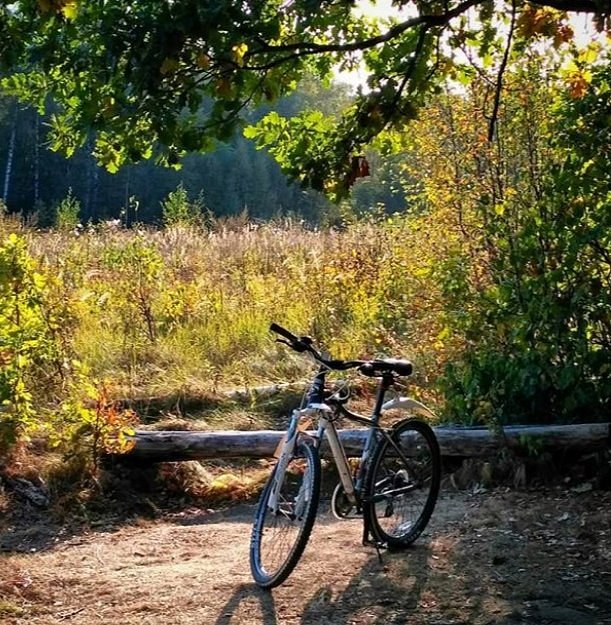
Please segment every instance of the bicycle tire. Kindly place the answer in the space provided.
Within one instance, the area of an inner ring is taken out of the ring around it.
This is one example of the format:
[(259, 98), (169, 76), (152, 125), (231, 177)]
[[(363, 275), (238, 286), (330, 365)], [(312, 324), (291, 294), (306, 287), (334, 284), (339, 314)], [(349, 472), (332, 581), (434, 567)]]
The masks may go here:
[[(407, 419), (398, 423), (391, 432), (391, 439), (404, 450), (407, 463), (399, 457), (395, 449), (386, 437), (381, 439), (374, 450), (366, 481), (364, 513), (368, 519), (375, 539), (389, 548), (395, 550), (403, 549), (415, 541), (425, 529), (431, 517), (437, 500), (441, 478), (441, 457), (438, 443), (431, 426), (417, 419)], [(402, 436), (405, 440), (400, 443)]]
[[(273, 588), (285, 581), (297, 564), (307, 544), (316, 516), (320, 494), (321, 472), (321, 464), (318, 452), (313, 446), (303, 443), (298, 443), (281, 480), (279, 500), (283, 509), (274, 513), (267, 504), (273, 485), (277, 478), (278, 464), (273, 470), (264, 488), (258, 504), (253, 525), (250, 547), (250, 565), (253, 578), (257, 585), (263, 588)], [(303, 507), (297, 518), (291, 518), (296, 503)], [(305, 500), (300, 503), (296, 500), (300, 494)]]

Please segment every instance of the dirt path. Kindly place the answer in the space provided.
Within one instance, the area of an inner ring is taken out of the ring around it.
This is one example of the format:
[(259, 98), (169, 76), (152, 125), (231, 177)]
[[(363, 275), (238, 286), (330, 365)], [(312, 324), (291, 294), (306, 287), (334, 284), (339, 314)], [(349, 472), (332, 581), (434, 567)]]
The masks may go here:
[(0, 533), (0, 622), (4, 625), (103, 625), (386, 625), (596, 625), (611, 624), (611, 493), (592, 492), (579, 494), (556, 491), (528, 493), (503, 492), (444, 495), (428, 531), (410, 550), (402, 554), (384, 554), (380, 565), (374, 550), (360, 546), (360, 521), (337, 522), (322, 514), (300, 565), (283, 586), (268, 593), (253, 586), (248, 569), (248, 547), (252, 508), (243, 506), (212, 514), (193, 511), (133, 525), (87, 532), (68, 538), (57, 535), (46, 536), (46, 548), (32, 552), (41, 537), (37, 530)]

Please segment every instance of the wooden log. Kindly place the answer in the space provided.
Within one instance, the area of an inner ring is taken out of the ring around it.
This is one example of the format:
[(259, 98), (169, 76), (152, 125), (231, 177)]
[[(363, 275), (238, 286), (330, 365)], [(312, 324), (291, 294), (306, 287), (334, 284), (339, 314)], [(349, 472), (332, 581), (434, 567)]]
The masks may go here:
[[(499, 434), (483, 428), (438, 427), (434, 429), (443, 455), (471, 457), (493, 455), (506, 447), (517, 450), (546, 451), (550, 450), (584, 452), (608, 447), (611, 439), (610, 424), (594, 424), (535, 426), (508, 426)], [(254, 458), (272, 457), (284, 432), (269, 431), (212, 431), (204, 432), (182, 431), (138, 431), (135, 435), (135, 445), (128, 457), (152, 462), (192, 460), (235, 457)], [(360, 455), (367, 430), (357, 429), (340, 430), (340, 437), (349, 456)], [(322, 447), (323, 456), (329, 456), (326, 440)]]

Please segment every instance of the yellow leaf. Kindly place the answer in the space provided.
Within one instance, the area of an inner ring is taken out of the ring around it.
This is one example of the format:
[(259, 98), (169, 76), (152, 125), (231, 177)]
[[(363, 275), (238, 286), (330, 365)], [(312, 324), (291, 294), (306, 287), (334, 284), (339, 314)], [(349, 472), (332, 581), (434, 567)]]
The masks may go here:
[(248, 45), (245, 43), (241, 43), (236, 45), (232, 47), (233, 57), (234, 61), (240, 66), (244, 66), (244, 58), (248, 50)]
[(76, 18), (78, 13), (78, 4), (73, 0), (71, 0), (62, 6), (61, 10), (63, 14), (68, 20), (72, 20)]
[(590, 64), (594, 62), (598, 57), (600, 49), (600, 44), (592, 43), (579, 52), (578, 60), (584, 63)]

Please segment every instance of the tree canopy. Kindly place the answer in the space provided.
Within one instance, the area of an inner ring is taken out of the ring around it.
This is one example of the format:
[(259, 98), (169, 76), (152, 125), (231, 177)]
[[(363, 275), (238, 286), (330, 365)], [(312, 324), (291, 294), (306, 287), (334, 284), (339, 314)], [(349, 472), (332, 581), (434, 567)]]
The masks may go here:
[(303, 183), (340, 198), (362, 172), (361, 148), (389, 127), (399, 127), (413, 119), (428, 97), (445, 79), (468, 80), (470, 49), (481, 60), (498, 65), (499, 81), (488, 131), (492, 137), (502, 74), (512, 43), (546, 37), (557, 47), (570, 42), (573, 35), (567, 12), (580, 11), (591, 13), (600, 31), (610, 27), (610, 0), (547, 0), (532, 4), (522, 0), (394, 1), (401, 17), (374, 19), (363, 15), (353, 0), (162, 0), (107, 0), (101, 3), (82, 0), (4, 0), (0, 9), (0, 68), (4, 90), (44, 110), (50, 98), (60, 107), (51, 118), (51, 146), (70, 155), (95, 132), (94, 155), (112, 172), (124, 164), (152, 157), (173, 166), (187, 151), (207, 151), (233, 134), (249, 106), (273, 100), (292, 91), (306, 72), (329, 79), (337, 69), (348, 70), (364, 63), (369, 80), (348, 108), (329, 117), (318, 113), (303, 114), (288, 121), (273, 114), (247, 133), (261, 144), (276, 144), (275, 155), (288, 173)]

